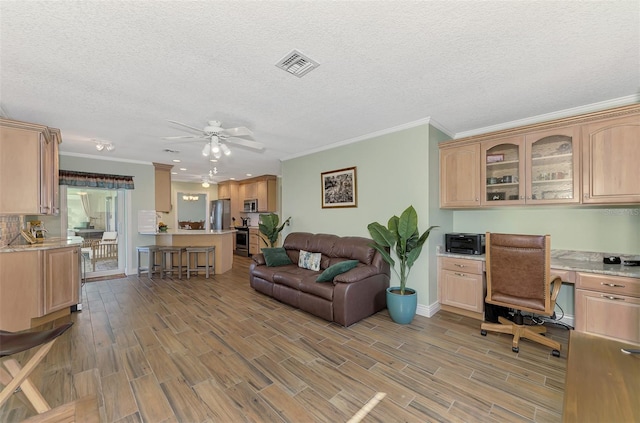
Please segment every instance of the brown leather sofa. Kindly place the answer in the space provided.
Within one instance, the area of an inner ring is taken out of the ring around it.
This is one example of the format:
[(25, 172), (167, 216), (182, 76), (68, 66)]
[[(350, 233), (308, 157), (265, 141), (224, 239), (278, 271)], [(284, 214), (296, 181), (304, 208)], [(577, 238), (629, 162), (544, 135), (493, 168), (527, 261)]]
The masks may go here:
[[(288, 235), (282, 245), (293, 263), (281, 266), (267, 267), (263, 254), (253, 255), (249, 270), (250, 276), (250, 285), (257, 291), (324, 319), (348, 326), (385, 308), (386, 304), (386, 290), (389, 286), (390, 278), (390, 268), (377, 251), (370, 246), (373, 240), (360, 237), (340, 237), (334, 235), (297, 232)], [(329, 266), (344, 260), (359, 260), (356, 267), (334, 277), (332, 282), (316, 282), (316, 278)], [(299, 251), (321, 252), (320, 271), (314, 271), (298, 267)]]

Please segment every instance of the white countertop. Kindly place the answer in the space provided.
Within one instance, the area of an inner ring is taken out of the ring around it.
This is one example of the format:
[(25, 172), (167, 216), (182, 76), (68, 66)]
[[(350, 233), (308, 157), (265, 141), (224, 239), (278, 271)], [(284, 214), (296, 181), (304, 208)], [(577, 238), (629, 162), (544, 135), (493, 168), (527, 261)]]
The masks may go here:
[(80, 246), (82, 243), (82, 239), (51, 238), (45, 238), (42, 242), (38, 242), (34, 244), (28, 244), (23, 240), (18, 244), (0, 247), (0, 253), (11, 252), (15, 252), (29, 250), (44, 250), (74, 246)]
[(212, 230), (190, 230), (178, 229), (176, 230), (169, 230), (166, 232), (140, 232), (141, 235), (194, 235), (222, 235), (236, 232), (236, 229)]

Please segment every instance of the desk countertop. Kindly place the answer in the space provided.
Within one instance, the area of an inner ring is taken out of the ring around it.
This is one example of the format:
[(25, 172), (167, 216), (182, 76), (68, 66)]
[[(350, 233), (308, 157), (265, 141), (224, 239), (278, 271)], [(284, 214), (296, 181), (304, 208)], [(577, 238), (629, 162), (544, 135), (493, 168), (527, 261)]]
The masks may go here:
[(630, 344), (579, 332), (571, 331), (570, 335), (565, 386), (563, 414), (563, 422), (640, 422), (640, 356), (621, 353), (621, 348), (638, 348)]
[[(581, 255), (577, 252), (569, 252), (562, 250), (557, 250), (551, 252), (551, 267), (555, 269), (564, 270), (577, 271), (615, 276), (635, 278), (640, 278), (640, 266), (625, 266), (621, 264), (613, 265), (605, 264), (601, 261), (604, 254), (598, 253), (585, 253)], [(485, 255), (471, 255), (455, 254), (443, 252), (438, 252), (437, 256), (485, 261)]]

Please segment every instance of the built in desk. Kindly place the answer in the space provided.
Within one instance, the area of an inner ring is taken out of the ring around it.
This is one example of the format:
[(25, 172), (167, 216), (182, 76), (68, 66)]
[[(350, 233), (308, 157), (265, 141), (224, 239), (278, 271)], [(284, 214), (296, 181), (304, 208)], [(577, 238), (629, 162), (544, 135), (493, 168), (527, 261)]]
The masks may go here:
[(640, 422), (640, 355), (631, 355), (622, 353), (621, 348), (640, 348), (639, 346), (575, 331), (571, 331), (570, 335), (563, 410), (563, 423), (581, 423), (596, 422), (609, 423)]

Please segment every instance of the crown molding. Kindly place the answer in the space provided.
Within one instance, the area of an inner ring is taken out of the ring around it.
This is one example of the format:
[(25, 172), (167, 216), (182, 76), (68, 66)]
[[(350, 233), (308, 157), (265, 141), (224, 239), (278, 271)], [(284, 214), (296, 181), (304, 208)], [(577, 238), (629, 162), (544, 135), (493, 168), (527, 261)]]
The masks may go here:
[(122, 162), (127, 163), (147, 165), (152, 166), (152, 162), (148, 161), (135, 160), (131, 159), (127, 159), (114, 157), (110, 157), (99, 155), (93, 155), (80, 153), (64, 152), (60, 151), (59, 155), (63, 156), (67, 156), (93, 159), (107, 161)]
[(568, 109), (540, 115), (532, 117), (503, 123), (486, 127), (474, 129), (473, 130), (456, 133), (453, 139), (458, 139), (510, 129), (570, 117), (604, 110), (639, 103), (640, 101), (640, 94), (636, 94), (628, 96)]

